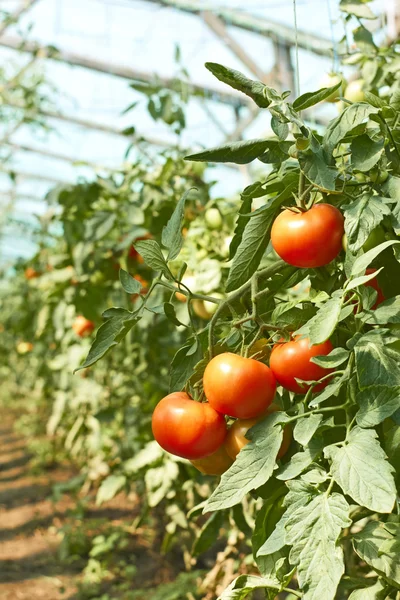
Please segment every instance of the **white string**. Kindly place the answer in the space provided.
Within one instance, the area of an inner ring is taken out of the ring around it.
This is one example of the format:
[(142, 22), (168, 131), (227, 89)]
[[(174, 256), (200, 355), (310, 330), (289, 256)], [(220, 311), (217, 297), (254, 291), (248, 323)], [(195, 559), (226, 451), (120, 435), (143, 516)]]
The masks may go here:
[(293, 0), (294, 21), (295, 35), (295, 51), (296, 57), (295, 80), (295, 85), (296, 89), (295, 92), (297, 98), (300, 94), (300, 82), (299, 59), (299, 55), (298, 38), (297, 15), (296, 4), (296, 0)]

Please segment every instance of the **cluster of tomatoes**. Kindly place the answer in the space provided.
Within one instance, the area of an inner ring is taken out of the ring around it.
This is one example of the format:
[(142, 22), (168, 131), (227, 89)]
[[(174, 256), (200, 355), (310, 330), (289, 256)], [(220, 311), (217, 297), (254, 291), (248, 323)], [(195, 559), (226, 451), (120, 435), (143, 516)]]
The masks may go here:
[[(248, 430), (271, 413), (280, 410), (273, 402), (278, 384), (293, 392), (304, 393), (310, 388), (310, 384), (301, 384), (296, 380), (312, 381), (319, 380), (331, 372), (311, 362), (311, 358), (318, 355), (328, 355), (332, 349), (332, 344), (328, 341), (322, 344), (311, 346), (308, 339), (296, 338), (288, 342), (278, 342), (272, 350), (269, 367), (262, 362), (230, 353), (224, 353), (216, 356), (208, 364), (204, 372), (203, 385), (207, 402), (201, 403), (192, 399), (184, 392), (175, 392), (162, 399), (156, 407), (152, 419), (152, 426), (154, 437), (163, 449), (175, 455), (188, 459), (203, 473), (213, 475), (220, 475), (231, 466), (241, 448), (250, 441), (245, 437)], [(291, 440), (290, 428), (285, 427), (282, 444), (277, 458), (281, 458), (288, 450)], [(321, 390), (328, 383), (329, 377), (314, 387), (315, 391)], [(228, 427), (226, 417), (237, 419)]]
[[(250, 440), (245, 436), (248, 430), (271, 413), (281, 409), (273, 403), (277, 385), (295, 393), (304, 394), (312, 387), (311, 392), (319, 392), (328, 384), (331, 371), (310, 361), (313, 357), (327, 355), (334, 349), (330, 341), (311, 346), (309, 339), (296, 337), (288, 341), (279, 341), (272, 349), (269, 366), (256, 360), (229, 353), (220, 354), (209, 362), (204, 372), (203, 387), (207, 402), (197, 402), (184, 392), (175, 392), (162, 399), (156, 407), (151, 421), (154, 437), (163, 449), (175, 455), (188, 459), (204, 474), (220, 475), (230, 467), (239, 452)], [(332, 205), (320, 203), (305, 211), (296, 208), (284, 210), (275, 220), (271, 232), (271, 242), (276, 253), (287, 263), (300, 268), (314, 268), (324, 266), (336, 258), (341, 251), (344, 234), (344, 218), (340, 211)], [(277, 459), (286, 454), (291, 442), (291, 428), (286, 426)], [(385, 299), (375, 279), (366, 283), (378, 291), (378, 297), (374, 308)]]

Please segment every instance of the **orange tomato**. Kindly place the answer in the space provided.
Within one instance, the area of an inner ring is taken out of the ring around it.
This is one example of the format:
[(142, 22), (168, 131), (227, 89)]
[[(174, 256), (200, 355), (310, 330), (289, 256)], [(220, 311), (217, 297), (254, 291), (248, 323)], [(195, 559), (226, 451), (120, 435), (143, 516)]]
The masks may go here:
[(83, 337), (91, 334), (95, 327), (95, 324), (81, 315), (78, 315), (75, 319), (71, 327), (78, 336)]
[(214, 453), (206, 457), (199, 459), (190, 461), (192, 465), (196, 467), (201, 473), (208, 475), (220, 475), (224, 473), (233, 463), (232, 458), (228, 455), (227, 450), (224, 442)]

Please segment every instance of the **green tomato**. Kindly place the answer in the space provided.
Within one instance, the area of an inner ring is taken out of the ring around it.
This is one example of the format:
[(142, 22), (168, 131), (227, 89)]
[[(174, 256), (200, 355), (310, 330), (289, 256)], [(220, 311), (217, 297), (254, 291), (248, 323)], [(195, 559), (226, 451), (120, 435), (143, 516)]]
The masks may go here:
[(289, 148), (288, 153), (291, 158), (297, 159), (298, 157), (298, 150), (296, 146), (296, 144), (294, 144)]
[(206, 210), (205, 215), (205, 220), (208, 226), (212, 229), (220, 229), (222, 225), (222, 217), (220, 211), (216, 208), (210, 208)]
[(358, 182), (363, 183), (367, 181), (367, 178), (365, 174), (360, 172), (358, 172), (353, 175)]
[(365, 94), (363, 90), (364, 83), (364, 79), (358, 79), (350, 82), (347, 86), (344, 95), (346, 99), (354, 103), (361, 102), (365, 100)]
[(379, 226), (372, 230), (369, 236), (363, 246), (364, 253), (386, 241), (385, 233), (382, 227)]
[(385, 182), (390, 174), (384, 169), (379, 169), (378, 167), (374, 167), (374, 168), (370, 170), (369, 175), (370, 175), (370, 179), (375, 183), (381, 184)]
[(306, 150), (310, 145), (310, 141), (308, 138), (302, 137), (300, 137), (296, 139), (296, 148), (301, 151), (304, 150)]

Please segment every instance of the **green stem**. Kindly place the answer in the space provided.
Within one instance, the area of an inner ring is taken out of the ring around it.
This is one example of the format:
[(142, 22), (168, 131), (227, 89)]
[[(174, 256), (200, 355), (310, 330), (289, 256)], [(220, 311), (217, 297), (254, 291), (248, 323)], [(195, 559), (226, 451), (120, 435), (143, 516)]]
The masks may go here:
[(299, 419), (307, 417), (314, 414), (322, 414), (332, 412), (334, 412), (338, 410), (344, 410), (347, 408), (348, 404), (347, 402), (343, 404), (335, 407), (328, 407), (320, 409), (316, 409), (303, 414), (294, 416), (285, 421), (285, 423), (296, 421)]
[[(187, 287), (185, 290), (181, 287), (176, 286), (170, 283), (163, 280), (156, 280), (156, 285), (161, 285), (171, 290), (182, 294), (193, 299), (197, 299), (214, 303), (219, 304), (223, 302), (223, 300), (215, 298), (211, 296), (195, 293), (190, 292)], [(154, 288), (150, 288), (149, 293)], [(184, 284), (181, 284), (182, 287)]]

